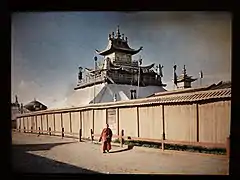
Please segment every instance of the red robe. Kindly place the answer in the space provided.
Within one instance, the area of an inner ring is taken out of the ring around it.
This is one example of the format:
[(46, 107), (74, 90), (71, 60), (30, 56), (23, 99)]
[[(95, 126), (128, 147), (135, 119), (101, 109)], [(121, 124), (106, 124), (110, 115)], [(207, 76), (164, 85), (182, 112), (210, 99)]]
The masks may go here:
[(108, 150), (108, 151), (111, 150), (111, 146), (112, 132), (110, 128), (104, 128), (101, 134), (99, 141), (102, 141), (102, 149), (103, 151)]

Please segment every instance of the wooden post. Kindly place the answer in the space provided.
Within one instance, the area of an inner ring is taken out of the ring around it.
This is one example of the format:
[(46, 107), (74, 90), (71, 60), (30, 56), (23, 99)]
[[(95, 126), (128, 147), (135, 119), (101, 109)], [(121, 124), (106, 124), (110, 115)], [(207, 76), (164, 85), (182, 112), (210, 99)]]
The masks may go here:
[(106, 115), (106, 124), (108, 124), (108, 109), (105, 109), (106, 113), (105, 111)]
[(49, 134), (51, 137), (51, 127), (49, 127)]
[(79, 142), (81, 142), (82, 133), (82, 129), (80, 127), (79, 132)]
[[(42, 118), (42, 114), (41, 116), (41, 128), (43, 131), (43, 125)], [(42, 133), (43, 135), (43, 132)]]
[[(23, 116), (23, 121), (22, 124), (24, 130), (25, 122), (25, 118)], [(23, 130), (23, 132), (24, 132), (24, 131)]]
[(199, 108), (197, 103), (196, 105), (196, 119), (197, 123), (196, 121), (197, 129), (197, 137), (196, 138), (198, 143), (199, 141)]
[(117, 135), (121, 134), (120, 133), (119, 130), (120, 132), (119, 127), (119, 108), (116, 108), (116, 112), (117, 124)]
[(123, 137), (124, 135), (124, 130), (121, 130), (120, 139), (120, 147), (123, 147), (124, 141)]
[(122, 143), (123, 145), (122, 140), (122, 133), (120, 133), (119, 139), (120, 143), (120, 147), (122, 147)]
[(230, 137), (231, 136), (227, 137), (226, 142), (226, 153), (228, 158), (230, 158)]
[(63, 127), (63, 120), (62, 113), (60, 113), (61, 115), (61, 127)]
[(164, 142), (165, 138), (163, 133), (162, 136), (162, 140), (161, 144), (162, 148), (162, 151), (164, 151)]
[(72, 134), (72, 125), (71, 112), (69, 112), (69, 116), (70, 120), (69, 118), (70, 122), (70, 131)]
[(94, 108), (93, 110), (93, 114), (92, 119), (93, 117), (92, 121), (93, 125), (92, 126), (92, 130), (94, 133), (94, 122), (95, 118), (94, 113)]
[(21, 132), (21, 127), (22, 121), (21, 123), (22, 118), (20, 118), (19, 121), (19, 132)]
[(164, 147), (165, 133), (165, 117), (164, 110), (164, 106), (162, 103), (162, 138), (161, 147), (162, 151), (164, 151)]
[[(55, 113), (53, 113), (53, 121), (54, 133), (56, 131), (55, 122)], [(54, 134), (55, 136), (55, 133)]]
[(79, 122), (80, 130), (82, 128), (81, 115), (81, 111), (79, 111)]
[(92, 143), (94, 138), (93, 135), (93, 131), (94, 130), (90, 129), (90, 136)]
[(137, 137), (140, 137), (140, 133), (139, 124), (139, 107), (135, 107), (137, 108)]
[(28, 127), (29, 124), (28, 121), (28, 116), (26, 119), (27, 128), (26, 126), (26, 132), (28, 132), (29, 128), (28, 130), (29, 125)]
[(48, 114), (44, 114), (46, 115), (46, 117), (47, 124), (46, 131), (48, 126), (49, 128), (48, 119)]
[(37, 131), (37, 116), (36, 114), (35, 119), (36, 129)]
[(164, 109), (164, 105), (162, 105), (162, 136), (164, 137), (162, 137), (165, 141), (165, 116)]
[(62, 139), (64, 136), (64, 128), (62, 126)]

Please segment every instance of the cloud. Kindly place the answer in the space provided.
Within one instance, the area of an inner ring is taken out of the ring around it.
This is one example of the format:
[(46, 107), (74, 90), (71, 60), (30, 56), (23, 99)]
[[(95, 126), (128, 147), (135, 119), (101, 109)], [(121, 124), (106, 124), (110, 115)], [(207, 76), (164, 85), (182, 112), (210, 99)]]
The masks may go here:
[(12, 92), (13, 96), (16, 95), (19, 97), (19, 101), (24, 104), (29, 102), (33, 100), (34, 98), (38, 98), (37, 99), (41, 97), (41, 88), (42, 88), (41, 84), (39, 84), (32, 80), (32, 81), (21, 80), (18, 84), (16, 90)]

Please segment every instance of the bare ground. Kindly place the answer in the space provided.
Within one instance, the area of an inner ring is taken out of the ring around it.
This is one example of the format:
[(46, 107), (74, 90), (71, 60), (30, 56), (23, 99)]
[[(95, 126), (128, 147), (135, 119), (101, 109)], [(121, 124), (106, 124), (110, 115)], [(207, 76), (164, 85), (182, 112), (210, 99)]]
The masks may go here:
[(49, 136), (43, 135), (38, 137), (37, 135), (12, 132), (12, 162), (14, 171), (21, 172), (52, 173), (99, 173), (122, 174), (213, 174), (224, 175), (228, 174), (228, 160), (225, 156), (219, 155), (204, 155), (192, 153), (168, 151), (164, 151), (146, 148), (134, 148), (130, 150), (123, 148), (113, 146), (112, 152), (108, 154), (104, 154), (102, 153), (99, 145), (88, 142), (79, 142), (73, 139)]

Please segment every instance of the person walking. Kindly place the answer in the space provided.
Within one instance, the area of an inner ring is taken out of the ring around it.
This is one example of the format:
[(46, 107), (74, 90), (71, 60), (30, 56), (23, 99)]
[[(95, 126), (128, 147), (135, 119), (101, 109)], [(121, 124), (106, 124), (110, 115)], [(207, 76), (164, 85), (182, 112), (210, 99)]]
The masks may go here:
[(107, 150), (108, 154), (111, 149), (112, 132), (112, 130), (110, 129), (108, 124), (106, 124), (106, 126), (102, 131), (101, 135), (99, 139), (99, 142), (103, 141), (102, 142), (102, 149), (103, 153), (106, 153)]

